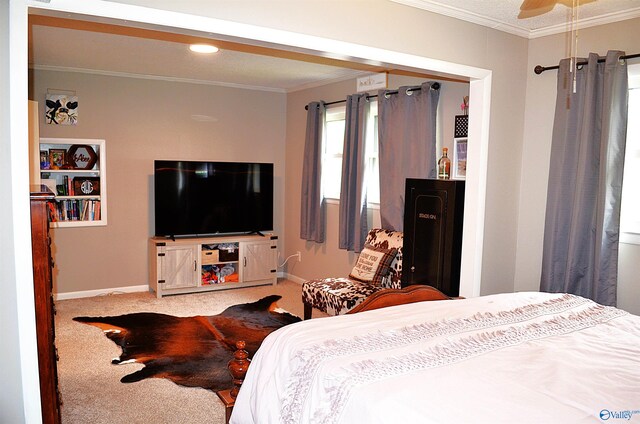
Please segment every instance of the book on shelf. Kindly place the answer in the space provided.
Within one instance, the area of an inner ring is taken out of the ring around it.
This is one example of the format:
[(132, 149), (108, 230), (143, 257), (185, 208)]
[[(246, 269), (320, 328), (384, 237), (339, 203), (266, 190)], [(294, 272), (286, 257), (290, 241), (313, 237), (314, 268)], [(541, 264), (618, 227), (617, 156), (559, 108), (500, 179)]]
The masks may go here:
[(100, 201), (93, 199), (64, 199), (49, 204), (50, 210), (50, 218), (52, 222), (88, 221), (95, 221), (100, 220)]

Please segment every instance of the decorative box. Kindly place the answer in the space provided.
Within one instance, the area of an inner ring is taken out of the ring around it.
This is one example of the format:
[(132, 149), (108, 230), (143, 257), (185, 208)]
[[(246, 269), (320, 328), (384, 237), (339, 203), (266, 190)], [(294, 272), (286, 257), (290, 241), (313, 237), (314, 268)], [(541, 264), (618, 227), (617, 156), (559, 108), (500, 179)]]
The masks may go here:
[(457, 115), (455, 117), (454, 138), (464, 137), (468, 137), (468, 115)]

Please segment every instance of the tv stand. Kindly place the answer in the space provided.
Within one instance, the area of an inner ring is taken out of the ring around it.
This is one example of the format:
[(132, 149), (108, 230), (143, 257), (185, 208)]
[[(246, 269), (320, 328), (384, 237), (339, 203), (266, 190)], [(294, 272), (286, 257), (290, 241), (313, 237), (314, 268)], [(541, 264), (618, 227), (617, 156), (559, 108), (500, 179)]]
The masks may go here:
[(159, 298), (166, 295), (219, 290), (271, 284), (277, 284), (277, 235), (261, 233), (257, 235), (213, 236), (178, 238), (154, 237), (149, 239), (149, 285)]

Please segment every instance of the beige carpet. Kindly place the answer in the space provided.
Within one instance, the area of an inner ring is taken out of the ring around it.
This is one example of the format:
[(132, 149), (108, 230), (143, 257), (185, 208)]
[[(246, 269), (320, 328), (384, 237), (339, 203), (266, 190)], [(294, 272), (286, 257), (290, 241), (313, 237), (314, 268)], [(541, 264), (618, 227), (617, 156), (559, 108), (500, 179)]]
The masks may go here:
[(120, 356), (121, 350), (97, 328), (72, 321), (73, 317), (82, 315), (97, 316), (119, 315), (136, 312), (156, 312), (179, 316), (212, 315), (220, 313), (228, 306), (255, 301), (270, 294), (277, 294), (284, 297), (277, 303), (280, 307), (302, 318), (301, 285), (281, 279), (277, 286), (266, 286), (173, 296), (157, 299), (153, 293), (116, 294), (89, 298), (56, 301), (56, 344), (59, 356), (58, 368), (59, 384), (62, 401), (62, 420), (64, 424), (87, 423), (97, 424), (138, 423), (224, 423), (224, 408), (215, 393), (201, 388), (185, 388), (165, 379), (151, 378), (140, 382), (124, 384), (119, 381), (124, 376), (142, 367), (137, 364), (111, 365), (111, 359)]

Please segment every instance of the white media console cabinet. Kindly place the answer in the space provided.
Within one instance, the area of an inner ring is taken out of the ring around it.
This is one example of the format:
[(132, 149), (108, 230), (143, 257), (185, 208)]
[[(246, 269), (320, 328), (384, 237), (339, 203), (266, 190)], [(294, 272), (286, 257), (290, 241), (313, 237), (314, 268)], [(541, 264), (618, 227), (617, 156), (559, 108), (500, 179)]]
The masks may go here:
[(159, 298), (168, 295), (272, 284), (277, 284), (277, 236), (270, 234), (263, 235), (247, 235), (180, 238), (172, 239), (161, 237), (154, 237), (149, 239), (149, 285)]

